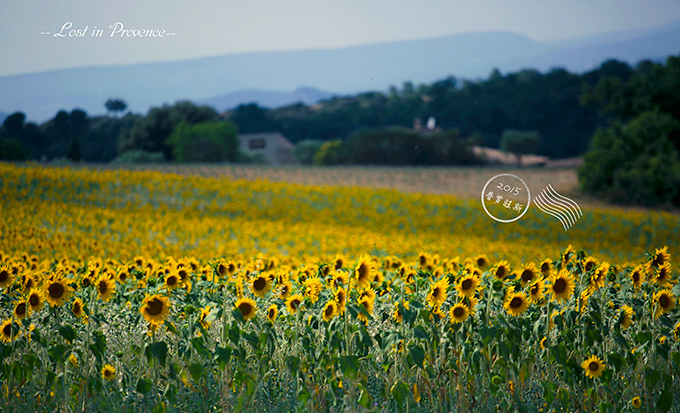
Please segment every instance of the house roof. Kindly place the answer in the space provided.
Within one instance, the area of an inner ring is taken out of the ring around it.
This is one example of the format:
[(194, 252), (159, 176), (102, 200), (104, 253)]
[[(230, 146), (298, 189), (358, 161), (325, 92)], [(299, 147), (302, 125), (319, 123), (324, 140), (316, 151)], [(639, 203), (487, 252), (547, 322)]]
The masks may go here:
[(252, 139), (263, 139), (269, 142), (276, 142), (280, 148), (294, 149), (294, 145), (284, 136), (278, 132), (264, 132), (262, 133), (240, 134), (237, 136), (242, 143)]

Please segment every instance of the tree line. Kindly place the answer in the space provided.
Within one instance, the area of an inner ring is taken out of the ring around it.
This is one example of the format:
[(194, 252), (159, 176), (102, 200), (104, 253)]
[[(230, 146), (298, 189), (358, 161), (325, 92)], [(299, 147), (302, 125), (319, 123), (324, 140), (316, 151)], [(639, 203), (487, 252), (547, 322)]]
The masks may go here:
[[(397, 164), (409, 163), (473, 162), (467, 157), (452, 159), (451, 150), (466, 155), (471, 144), (500, 148), (502, 136), (510, 131), (525, 134), (530, 131), (542, 138), (530, 145), (535, 153), (555, 158), (585, 154), (594, 131), (620, 119), (629, 120), (642, 106), (659, 103), (641, 96), (633, 103), (623, 104), (619, 97), (654, 89), (672, 95), (678, 91), (657, 75), (649, 77), (649, 73), (670, 70), (666, 64), (643, 61), (633, 67), (623, 62), (610, 59), (592, 71), (577, 75), (560, 68), (543, 73), (529, 69), (503, 75), (496, 69), (485, 79), (474, 81), (450, 77), (428, 84), (415, 85), (409, 82), (384, 92), (370, 92), (332, 98), (313, 105), (299, 103), (268, 110), (255, 104), (244, 104), (219, 115), (214, 108), (183, 101), (152, 108), (144, 116), (129, 112), (123, 115), (127, 105), (120, 99), (110, 99), (105, 105), (110, 114), (90, 117), (82, 110), (60, 111), (51, 119), (41, 124), (27, 122), (23, 113), (17, 112), (6, 118), (0, 129), (0, 159), (52, 160), (63, 158), (93, 162), (108, 162), (114, 160), (244, 160), (233, 140), (233, 134), (278, 131), (295, 143), (299, 143), (297, 152), (311, 163), (322, 145), (327, 144), (316, 160), (326, 162), (362, 163), (366, 153), (372, 154), (371, 163), (383, 163), (392, 145), (418, 145), (421, 149), (436, 144), (435, 154), (427, 160), (416, 151), (391, 156)], [(412, 133), (413, 119), (425, 119), (435, 118), (440, 134), (416, 137)], [(213, 138), (201, 140), (201, 148), (194, 148), (181, 142), (199, 133), (218, 137), (220, 128), (228, 135), (221, 144)], [(235, 149), (232, 155), (210, 149), (223, 144)], [(671, 97), (659, 95), (660, 102), (665, 105)], [(184, 137), (169, 138), (176, 132)], [(676, 119), (678, 114), (671, 110), (670, 115)], [(618, 89), (622, 95), (613, 95)]]

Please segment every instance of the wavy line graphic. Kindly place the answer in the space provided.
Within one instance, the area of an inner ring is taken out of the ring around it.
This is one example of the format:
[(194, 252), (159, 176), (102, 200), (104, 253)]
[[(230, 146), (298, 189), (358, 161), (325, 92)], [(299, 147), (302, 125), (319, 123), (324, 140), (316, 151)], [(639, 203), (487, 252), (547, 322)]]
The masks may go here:
[(540, 194), (533, 199), (534, 203), (541, 211), (558, 219), (561, 223), (566, 231), (574, 225), (583, 214), (578, 204), (571, 199), (561, 195), (549, 184)]

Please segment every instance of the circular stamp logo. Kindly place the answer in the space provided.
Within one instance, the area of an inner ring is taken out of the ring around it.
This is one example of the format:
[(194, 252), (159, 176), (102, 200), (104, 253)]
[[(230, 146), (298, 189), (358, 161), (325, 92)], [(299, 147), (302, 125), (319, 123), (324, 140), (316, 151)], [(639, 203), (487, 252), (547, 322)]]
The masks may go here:
[(498, 222), (507, 223), (513, 222), (521, 218), (528, 210), (531, 200), (530, 190), (526, 183), (516, 175), (508, 173), (503, 173), (495, 176), (488, 180), (481, 193), (481, 199), (482, 205), (487, 215)]

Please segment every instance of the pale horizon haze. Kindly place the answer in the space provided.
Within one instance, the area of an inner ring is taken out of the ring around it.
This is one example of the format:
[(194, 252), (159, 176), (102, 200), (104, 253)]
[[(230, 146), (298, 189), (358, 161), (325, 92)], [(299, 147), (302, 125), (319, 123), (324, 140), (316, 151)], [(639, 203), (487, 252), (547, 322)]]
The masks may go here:
[[(449, 1), (437, 0), (422, 2), (403, 0), (252, 0), (248, 1), (188, 0), (132, 0), (110, 1), (74, 0), (30, 0), (22, 1), (0, 0), (0, 76), (40, 72), (67, 68), (172, 61), (248, 52), (338, 48), (357, 45), (434, 37), (473, 32), (511, 32), (526, 36), (535, 41), (565, 40), (612, 32), (642, 30), (680, 21), (680, 0), (602, 0), (598, 1), (514, 0)], [(175, 35), (160, 38), (142, 38), (110, 37), (110, 26), (120, 21), (126, 29), (162, 29)], [(74, 29), (88, 29), (83, 37), (54, 38), (66, 22), (71, 22)], [(90, 37), (95, 27), (104, 30), (102, 37)]]

